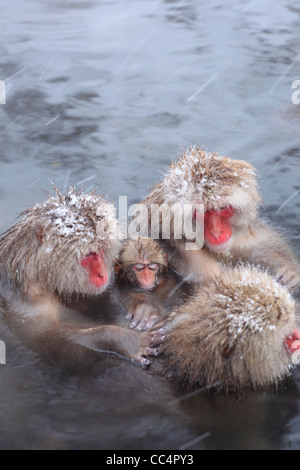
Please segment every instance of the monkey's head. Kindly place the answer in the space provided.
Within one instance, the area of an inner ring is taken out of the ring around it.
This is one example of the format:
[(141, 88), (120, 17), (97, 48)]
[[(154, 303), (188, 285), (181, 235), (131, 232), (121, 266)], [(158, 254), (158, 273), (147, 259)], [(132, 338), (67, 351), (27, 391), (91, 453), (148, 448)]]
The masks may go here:
[(138, 238), (126, 242), (122, 248), (116, 269), (120, 279), (125, 283), (149, 291), (153, 290), (161, 281), (166, 274), (167, 268), (167, 255), (163, 253), (163, 251), (158, 243), (151, 239)]
[(258, 215), (258, 210), (262, 200), (258, 190), (257, 173), (254, 167), (245, 161), (234, 160), (217, 154), (207, 153), (201, 149), (191, 148), (184, 152), (178, 162), (172, 164), (164, 179), (163, 183), (154, 188), (154, 193), (163, 193), (163, 198), (169, 205), (177, 202), (195, 204), (194, 217), (203, 220), (203, 211), (198, 211), (196, 205), (204, 205), (204, 237), (206, 247), (215, 252), (223, 252), (231, 248), (236, 231), (249, 229)]
[(0, 272), (1, 280), (10, 283), (25, 296), (32, 284), (37, 283), (44, 289), (52, 293), (56, 292), (69, 297), (71, 294), (94, 295), (102, 293), (110, 283), (113, 273), (114, 260), (119, 256), (118, 228), (113, 205), (105, 200), (102, 195), (98, 196), (94, 194), (86, 195), (71, 188), (64, 196), (54, 187), (56, 193), (55, 197), (50, 196), (46, 202), (39, 204), (21, 214), (22, 220), (7, 231), (0, 243), (0, 257), (1, 261)]
[(200, 288), (197, 294), (188, 302), (180, 307), (170, 317), (171, 330), (167, 333), (163, 348), (166, 365), (176, 377), (193, 384), (197, 381), (202, 385), (211, 385), (219, 381), (224, 389), (237, 389), (251, 386), (256, 387), (267, 386), (283, 379), (288, 372), (292, 361), (284, 340), (294, 331), (296, 320), (296, 303), (287, 290), (276, 282), (268, 273), (253, 267), (241, 266), (234, 269), (225, 270), (222, 276), (208, 287)]

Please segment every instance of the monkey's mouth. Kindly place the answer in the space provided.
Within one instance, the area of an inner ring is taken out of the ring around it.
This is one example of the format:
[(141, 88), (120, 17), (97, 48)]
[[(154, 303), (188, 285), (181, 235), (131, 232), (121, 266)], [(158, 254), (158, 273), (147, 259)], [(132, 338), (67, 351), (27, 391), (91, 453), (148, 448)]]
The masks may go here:
[(149, 285), (142, 285), (144, 284), (141, 285), (139, 290), (143, 292), (144, 291), (150, 292), (154, 291), (155, 287), (155, 285), (154, 287), (152, 283), (149, 287)]
[(211, 251), (217, 253), (222, 253), (230, 250), (232, 246), (233, 242), (232, 237), (226, 242), (218, 245), (209, 243), (210, 242), (205, 241), (205, 246)]

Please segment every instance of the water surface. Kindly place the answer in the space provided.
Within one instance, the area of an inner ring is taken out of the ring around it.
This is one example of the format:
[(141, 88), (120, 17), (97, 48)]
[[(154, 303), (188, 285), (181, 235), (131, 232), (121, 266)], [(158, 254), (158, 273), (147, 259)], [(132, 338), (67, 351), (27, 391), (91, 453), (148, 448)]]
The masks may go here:
[[(299, 241), (300, 186), (300, 107), (292, 104), (292, 82), (300, 79), (299, 33), (300, 29), (300, 9), (293, 0), (272, 1), (168, 0), (86, 0), (12, 0), (1, 5), (0, 79), (6, 82), (7, 103), (0, 106), (0, 231), (7, 229), (21, 210), (44, 198), (41, 188), (50, 190), (52, 180), (64, 191), (71, 183), (88, 191), (95, 188), (117, 202), (119, 195), (126, 195), (130, 203), (140, 200), (180, 150), (190, 144), (202, 145), (206, 149), (249, 161), (258, 168), (267, 215), (283, 229), (300, 254)], [(275, 393), (250, 393), (243, 397), (205, 396), (202, 392), (191, 396), (160, 378), (154, 378), (144, 370), (108, 357), (99, 376), (67, 376), (44, 362), (18, 342), (5, 326), (1, 326), (0, 335), (7, 345), (7, 366), (0, 366), (1, 420), (0, 448), (62, 448), (133, 449), (300, 448), (300, 376), (297, 370), (293, 381)]]

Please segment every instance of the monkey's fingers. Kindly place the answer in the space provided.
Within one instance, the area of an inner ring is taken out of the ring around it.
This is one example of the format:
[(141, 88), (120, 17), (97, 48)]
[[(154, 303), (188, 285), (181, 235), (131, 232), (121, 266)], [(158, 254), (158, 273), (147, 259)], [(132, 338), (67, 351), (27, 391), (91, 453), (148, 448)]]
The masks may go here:
[(166, 334), (166, 332), (172, 330), (175, 325), (173, 316), (172, 315), (172, 314), (168, 316), (170, 317), (166, 317), (159, 321), (152, 327), (151, 331), (154, 332), (159, 330), (163, 330)]
[(131, 357), (131, 361), (137, 363), (141, 364), (142, 366), (147, 367), (151, 364), (151, 362), (147, 357), (148, 353), (148, 349), (145, 345), (145, 347), (142, 346), (141, 348), (137, 350), (135, 354)]
[(146, 308), (145, 307), (145, 312), (142, 318), (136, 328), (136, 329), (141, 331), (149, 329), (146, 325), (147, 325), (150, 320), (151, 315), (150, 311)]
[(159, 345), (158, 347), (154, 348), (147, 348), (146, 353), (147, 351), (147, 355), (152, 356), (158, 357), (161, 353), (161, 350)]
[(146, 324), (144, 329), (151, 329), (158, 321), (159, 317), (157, 313), (155, 312), (153, 312), (150, 316)]
[(131, 358), (131, 363), (138, 365), (140, 365), (146, 368), (149, 366), (150, 366), (151, 362), (147, 357), (146, 354), (142, 354)]
[(145, 304), (139, 304), (132, 313), (133, 317), (129, 327), (133, 329), (137, 327), (143, 317), (145, 312), (144, 313), (145, 308)]
[(150, 329), (158, 320), (158, 314), (156, 310), (154, 310), (152, 306), (147, 304), (142, 304), (138, 305), (133, 316), (133, 318), (130, 324), (130, 328), (134, 329), (134, 328), (141, 331)]
[(165, 337), (164, 331), (160, 330), (160, 331), (153, 333), (148, 332), (128, 331), (131, 340), (130, 343), (131, 352), (130, 350), (130, 357), (133, 362), (139, 363), (143, 366), (148, 367), (151, 363), (148, 356), (158, 356), (160, 353), (160, 346), (163, 342)]
[(140, 322), (137, 326), (136, 328), (139, 330), (148, 330), (154, 326), (157, 323), (159, 316), (157, 312), (152, 310), (152, 307), (148, 307), (150, 308), (145, 309), (145, 313)]
[(143, 366), (147, 367), (151, 364), (150, 360), (143, 356), (141, 356), (140, 360), (137, 362), (140, 362)]
[(150, 347), (161, 345), (164, 341), (166, 337), (165, 330), (163, 329), (161, 329), (152, 333), (150, 339), (150, 344), (149, 342)]

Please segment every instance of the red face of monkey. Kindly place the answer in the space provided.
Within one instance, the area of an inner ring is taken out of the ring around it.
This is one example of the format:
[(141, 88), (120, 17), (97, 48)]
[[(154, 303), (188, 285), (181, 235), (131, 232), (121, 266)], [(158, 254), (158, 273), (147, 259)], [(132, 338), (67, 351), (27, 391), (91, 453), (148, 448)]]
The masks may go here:
[(220, 209), (218, 211), (213, 209), (205, 212), (204, 217), (204, 238), (206, 246), (212, 251), (217, 252), (222, 252), (226, 250), (230, 247), (230, 243), (233, 235), (232, 225), (231, 224), (231, 219), (235, 213), (235, 210), (231, 206)]
[(103, 257), (103, 252), (98, 253), (91, 253), (82, 259), (81, 266), (88, 271), (89, 276), (89, 280), (92, 286), (99, 289), (105, 286), (107, 282), (108, 278), (107, 272)]
[(159, 265), (156, 263), (149, 264), (145, 263), (140, 263), (133, 265), (133, 270), (135, 274), (139, 287), (145, 290), (152, 290), (156, 285), (156, 276), (159, 270)]

